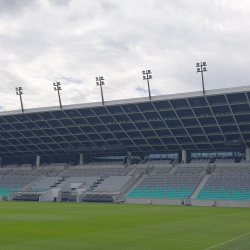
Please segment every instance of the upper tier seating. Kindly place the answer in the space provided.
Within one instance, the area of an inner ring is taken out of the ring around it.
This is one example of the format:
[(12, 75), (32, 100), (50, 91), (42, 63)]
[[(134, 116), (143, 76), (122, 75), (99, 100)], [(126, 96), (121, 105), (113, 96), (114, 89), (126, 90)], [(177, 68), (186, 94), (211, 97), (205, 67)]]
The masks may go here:
[(99, 176), (103, 177), (116, 176), (124, 176), (128, 174), (131, 170), (132, 169), (126, 168), (86, 168), (82, 169), (68, 169), (59, 175), (60, 176), (65, 178), (83, 176)]
[(242, 163), (250, 163), (250, 160), (247, 160), (243, 159), (239, 162)]
[(240, 166), (232, 167), (226, 166), (222, 166), (216, 168), (215, 172), (211, 174), (211, 175), (204, 186), (200, 192), (196, 197), (196, 199), (201, 199), (224, 200), (250, 200), (250, 166)]
[(194, 164), (195, 162), (195, 164), (198, 163), (209, 163), (210, 161), (210, 159), (192, 159), (190, 163)]
[(123, 161), (106, 161), (100, 162), (102, 161), (98, 162), (90, 162), (87, 164), (85, 165), (122, 165), (123, 163)]
[(9, 165), (5, 165), (2, 167), (7, 168), (17, 168), (18, 166), (18, 164), (7, 164)]
[(216, 164), (217, 163), (234, 163), (235, 161), (235, 159), (216, 159), (214, 163)]
[(24, 168), (28, 168), (32, 167), (32, 164), (23, 164), (18, 167)]
[(174, 173), (169, 174), (167, 168), (164, 173), (162, 170), (156, 168), (154, 172), (146, 177), (142, 182), (138, 184), (138, 186), (133, 189), (126, 197), (139, 198), (180, 198), (182, 199), (189, 198), (202, 180), (205, 175), (201, 174), (204, 168), (202, 167), (178, 167), (174, 172)]
[(149, 160), (145, 163), (148, 164), (171, 164), (171, 160)]
[(47, 168), (45, 167), (54, 168), (64, 167), (68, 164), (66, 163), (52, 163), (47, 165), (44, 167)]

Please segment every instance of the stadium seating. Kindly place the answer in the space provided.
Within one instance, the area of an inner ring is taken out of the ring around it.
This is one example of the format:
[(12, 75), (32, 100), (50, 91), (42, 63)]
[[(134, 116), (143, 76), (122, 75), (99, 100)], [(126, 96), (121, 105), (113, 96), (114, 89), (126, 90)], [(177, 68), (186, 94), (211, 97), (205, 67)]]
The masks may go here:
[(215, 172), (211, 174), (211, 175), (204, 186), (200, 192), (196, 197), (196, 199), (201, 199), (224, 200), (250, 200), (250, 166), (236, 166), (232, 167), (226, 166), (222, 166), (220, 167), (216, 167)]
[(17, 168), (18, 166), (18, 164), (7, 164), (9, 165), (5, 165), (2, 167), (7, 168)]
[(194, 164), (199, 163), (209, 163), (210, 161), (210, 159), (192, 159), (190, 163), (193, 163), (191, 164), (196, 163)]
[(149, 160), (145, 163), (148, 164), (170, 164), (171, 162), (171, 160)]
[(250, 163), (250, 160), (247, 160), (243, 159), (239, 162), (242, 163)]
[(132, 169), (126, 168), (85, 168), (83, 169), (68, 169), (66, 170), (58, 176), (60, 176), (66, 178), (72, 177), (87, 176), (91, 177), (98, 176), (106, 177), (115, 176), (124, 176), (128, 174), (131, 170)]
[(214, 163), (216, 164), (217, 163), (234, 163), (235, 161), (235, 159), (216, 159)]
[(44, 178), (40, 180), (32, 185), (30, 187), (28, 191), (37, 191), (41, 192), (46, 191), (52, 186), (53, 186), (55, 182), (56, 183), (61, 179), (63, 178), (61, 177), (44, 177)]
[(21, 194), (20, 196), (16, 196), (12, 199), (15, 201), (39, 201), (39, 195), (35, 194)]
[(87, 195), (81, 200), (84, 202), (101, 202), (110, 203), (114, 202), (112, 196), (108, 195)]
[(99, 192), (106, 191), (108, 192), (113, 191), (117, 191), (124, 185), (128, 182), (131, 177), (132, 176), (112, 176), (110, 177), (105, 179), (98, 187), (93, 190), (96, 191), (101, 191)]
[(143, 181), (136, 186), (126, 197), (130, 198), (169, 198), (180, 199), (189, 198), (202, 180), (204, 176), (202, 173), (204, 169), (203, 167), (179, 167), (172, 173), (168, 173), (172, 168), (156, 168), (154, 172), (146, 177)]
[(123, 163), (123, 161), (100, 161), (98, 162), (90, 162), (87, 164), (85, 165), (122, 165)]

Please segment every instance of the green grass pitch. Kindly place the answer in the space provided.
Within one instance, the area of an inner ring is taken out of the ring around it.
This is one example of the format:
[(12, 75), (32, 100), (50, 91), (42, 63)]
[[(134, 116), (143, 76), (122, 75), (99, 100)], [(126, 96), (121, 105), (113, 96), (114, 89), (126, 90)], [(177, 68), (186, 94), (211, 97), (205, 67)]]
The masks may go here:
[(9, 202), (0, 202), (0, 250), (9, 250), (16, 249), (21, 250), (68, 249), (73, 249), (142, 250), (159, 250), (163, 249), (176, 250), (188, 249), (192, 250), (197, 249), (224, 249), (228, 250), (235, 249), (242, 249), (246, 250), (250, 249), (250, 209), (244, 208), (187, 207), (181, 206), (139, 205), (126, 204), (54, 203)]

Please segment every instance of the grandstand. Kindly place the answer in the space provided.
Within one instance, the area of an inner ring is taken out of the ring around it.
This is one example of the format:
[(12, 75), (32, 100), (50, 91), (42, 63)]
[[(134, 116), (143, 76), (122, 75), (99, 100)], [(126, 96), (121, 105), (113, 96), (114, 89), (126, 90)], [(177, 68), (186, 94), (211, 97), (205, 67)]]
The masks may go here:
[(0, 196), (5, 200), (23, 201), (100, 202), (113, 202), (217, 206), (250, 206), (250, 136), (249, 124), (250, 120), (250, 87), (237, 88), (213, 90), (207, 91), (205, 96), (202, 92), (198, 92), (152, 97), (151, 101), (145, 98), (127, 100), (111, 101), (104, 103), (82, 104), (64, 106), (62, 110), (56, 107), (51, 107), (18, 111), (0, 112)]

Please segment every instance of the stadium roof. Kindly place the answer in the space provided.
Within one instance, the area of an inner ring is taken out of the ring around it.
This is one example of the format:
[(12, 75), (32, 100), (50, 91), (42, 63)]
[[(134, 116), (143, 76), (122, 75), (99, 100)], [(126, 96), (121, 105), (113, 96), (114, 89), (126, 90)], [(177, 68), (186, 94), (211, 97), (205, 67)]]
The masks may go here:
[(104, 107), (101, 102), (63, 106), (62, 110), (58, 107), (52, 107), (29, 109), (23, 111), (8, 111), (0, 112), (0, 156), (4, 157), (46, 155), (54, 155), (71, 154), (65, 151), (65, 147), (71, 147), (74, 152), (80, 151), (87, 154), (110, 155), (121, 155), (121, 144), (135, 155), (143, 155), (153, 153), (175, 153), (184, 149), (193, 152), (241, 151), (250, 146), (250, 87), (242, 87), (212, 90), (207, 90), (204, 96), (202, 91), (158, 96), (153, 96), (151, 101), (147, 98), (139, 98), (111, 101), (106, 101)]

